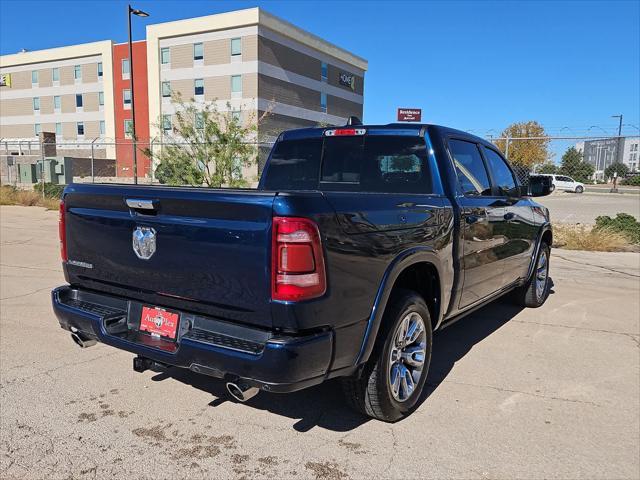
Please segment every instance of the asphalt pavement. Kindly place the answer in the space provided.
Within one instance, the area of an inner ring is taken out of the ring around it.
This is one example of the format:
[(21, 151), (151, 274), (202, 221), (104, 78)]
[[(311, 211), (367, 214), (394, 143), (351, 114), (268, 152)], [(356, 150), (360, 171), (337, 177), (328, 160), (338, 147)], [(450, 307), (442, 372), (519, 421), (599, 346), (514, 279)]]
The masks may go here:
[(434, 358), (424, 401), (412, 416), (393, 425), (366, 419), (346, 409), (335, 381), (291, 395), (260, 394), (244, 405), (227, 400), (220, 381), (182, 371), (133, 373), (131, 354), (101, 345), (81, 351), (59, 327), (50, 307), (50, 289), (64, 283), (58, 255), (57, 214), (37, 207), (0, 207), (0, 479), (61, 478), (140, 478), (157, 479), (196, 478), (409, 479), (437, 478), (482, 479), (640, 479), (640, 254), (552, 251), (553, 294), (542, 308), (521, 310), (504, 302), (492, 304), (434, 336)]
[(597, 216), (604, 215), (615, 217), (617, 213), (628, 213), (640, 220), (640, 194), (630, 194), (586, 193), (580, 194), (561, 192), (555, 192), (551, 195), (534, 199), (549, 208), (552, 222), (569, 223), (594, 224)]

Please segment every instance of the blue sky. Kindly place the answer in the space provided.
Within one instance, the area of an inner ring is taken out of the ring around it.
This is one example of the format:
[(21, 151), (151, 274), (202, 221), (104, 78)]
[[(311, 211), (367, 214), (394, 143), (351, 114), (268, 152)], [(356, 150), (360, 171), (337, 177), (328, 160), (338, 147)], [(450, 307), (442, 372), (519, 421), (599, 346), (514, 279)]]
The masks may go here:
[[(553, 134), (585, 134), (592, 124), (614, 133), (618, 122), (610, 115), (624, 113), (624, 122), (640, 128), (640, 1), (468, 1), (446, 2), (418, 1), (342, 1), (338, 2), (274, 1), (261, 2), (229, 1), (135, 1), (134, 6), (152, 13), (148, 19), (135, 19), (134, 38), (144, 38), (144, 25), (248, 7), (259, 6), (368, 60), (369, 64), (365, 85), (365, 122), (385, 123), (395, 121), (396, 107), (418, 107), (423, 109), (423, 120), (469, 130), (482, 136), (499, 131), (513, 121), (538, 120)], [(118, 42), (126, 41), (126, 1), (26, 1), (0, 0), (0, 50), (2, 54), (108, 39)], [(624, 127), (628, 134), (638, 133), (633, 127)], [(591, 129), (590, 134), (602, 134), (600, 129)]]

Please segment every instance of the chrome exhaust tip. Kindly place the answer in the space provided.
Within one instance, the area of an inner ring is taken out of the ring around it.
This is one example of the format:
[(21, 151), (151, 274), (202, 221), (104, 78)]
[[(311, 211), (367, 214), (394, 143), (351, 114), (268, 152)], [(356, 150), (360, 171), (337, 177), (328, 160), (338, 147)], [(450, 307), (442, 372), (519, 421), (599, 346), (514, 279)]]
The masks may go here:
[(74, 332), (70, 334), (72, 339), (80, 348), (87, 348), (93, 346), (97, 343), (97, 341), (88, 337), (83, 336), (80, 332)]
[(249, 386), (245, 384), (238, 384), (231, 382), (226, 382), (226, 388), (228, 392), (232, 397), (240, 402), (245, 402), (253, 397), (259, 393), (259, 388)]

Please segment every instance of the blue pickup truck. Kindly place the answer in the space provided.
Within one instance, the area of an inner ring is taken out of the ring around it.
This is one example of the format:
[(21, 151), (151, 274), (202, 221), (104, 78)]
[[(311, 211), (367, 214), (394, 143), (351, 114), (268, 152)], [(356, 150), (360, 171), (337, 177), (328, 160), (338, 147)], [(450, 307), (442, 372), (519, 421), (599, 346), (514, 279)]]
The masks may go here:
[(257, 190), (90, 184), (71, 184), (65, 189), (60, 208), (61, 253), (67, 284), (52, 291), (53, 308), (61, 325), (82, 348), (100, 342), (134, 353), (134, 369), (139, 371), (178, 367), (225, 380), (229, 394), (242, 402), (259, 392), (292, 392), (341, 376), (348, 404), (367, 415), (391, 422), (407, 416), (416, 407), (428, 374), (434, 332), (508, 292), (522, 305), (536, 308), (545, 302), (549, 289), (549, 258), (552, 235), (547, 209), (530, 199), (551, 192), (548, 177), (531, 177), (527, 186), (520, 185), (509, 164), (493, 144), (464, 132), (435, 125), (362, 125), (355, 121), (343, 127), (302, 129), (283, 132), (273, 147)]

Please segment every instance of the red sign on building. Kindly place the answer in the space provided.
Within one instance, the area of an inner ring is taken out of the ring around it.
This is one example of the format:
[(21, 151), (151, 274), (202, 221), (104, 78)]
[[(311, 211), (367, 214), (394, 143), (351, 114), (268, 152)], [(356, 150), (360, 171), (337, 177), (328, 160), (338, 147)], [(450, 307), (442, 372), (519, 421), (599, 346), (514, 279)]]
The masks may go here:
[(421, 116), (422, 110), (413, 108), (398, 108), (397, 113), (397, 120), (401, 122), (421, 122)]

